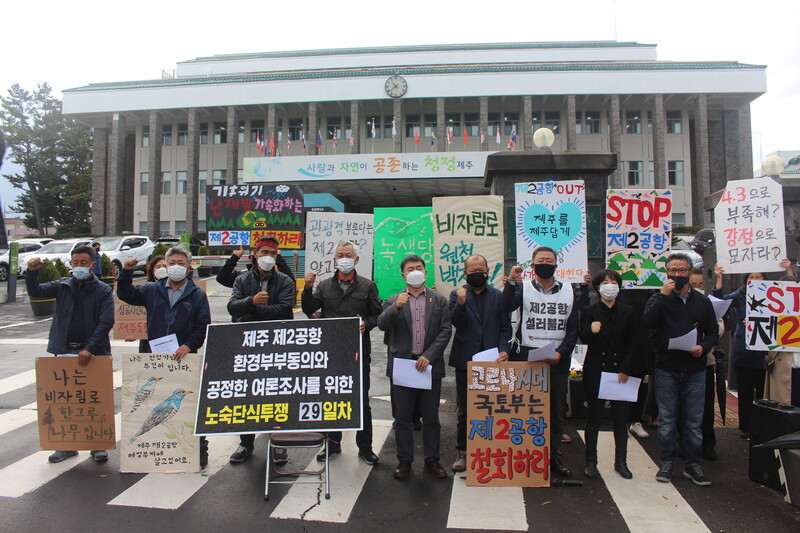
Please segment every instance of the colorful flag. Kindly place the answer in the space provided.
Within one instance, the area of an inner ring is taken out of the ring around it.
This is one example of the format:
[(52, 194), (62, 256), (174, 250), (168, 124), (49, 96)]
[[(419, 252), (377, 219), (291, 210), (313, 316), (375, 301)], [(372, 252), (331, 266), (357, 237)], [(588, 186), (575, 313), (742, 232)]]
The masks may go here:
[(322, 131), (318, 130), (318, 134), (316, 144), (316, 146), (318, 149), (322, 147), (323, 144), (321, 136), (321, 132)]
[[(301, 132), (301, 139), (302, 145), (304, 149), (308, 147), (307, 146), (306, 138), (304, 130), (302, 131)], [(499, 138), (499, 131), (498, 133), (498, 140)]]
[(432, 129), (430, 138), (431, 140), (431, 146), (434, 146), (436, 141), (435, 130), (434, 132)]
[(333, 147), (336, 148), (337, 148), (338, 144), (338, 138), (336, 132), (334, 132), (336, 131), (332, 132), (332, 139)]
[(260, 133), (257, 133), (256, 144), (256, 148), (259, 152), (263, 153), (263, 148), (264, 148)]
[(480, 138), (480, 144), (482, 145), (486, 143), (485, 134), (481, 127), (479, 130)]
[(287, 151), (289, 148), (290, 150), (292, 145), (291, 138), (291, 132), (288, 132), (287, 139)]
[(446, 131), (446, 136), (448, 145), (451, 144), (453, 139), (452, 134), (452, 127), (448, 127)]
[(469, 139), (468, 136), (468, 131), (466, 125), (463, 129), (463, 142), (465, 145), (467, 144)]
[(376, 138), (376, 134), (375, 123), (374, 118), (373, 118), (371, 126), (371, 135), (373, 139)]
[(394, 139), (397, 135), (396, 124), (394, 117), (392, 120), (392, 136)]
[(516, 125), (512, 126), (511, 138), (508, 147), (508, 151), (513, 150), (516, 143), (516, 136), (517, 138), (516, 129)]
[(414, 143), (418, 145), (420, 141), (420, 135), (419, 128), (415, 127), (414, 130)]
[(271, 135), (270, 142), (270, 146), (269, 151), (270, 149), (270, 155), (274, 157), (276, 155), (275, 148), (275, 136), (273, 132)]
[(354, 147), (354, 139), (352, 135), (351, 135), (349, 139), (349, 143), (351, 148)]
[(499, 145), (502, 143), (501, 135), (500, 132), (500, 128), (498, 124), (497, 128), (496, 139), (496, 144)]

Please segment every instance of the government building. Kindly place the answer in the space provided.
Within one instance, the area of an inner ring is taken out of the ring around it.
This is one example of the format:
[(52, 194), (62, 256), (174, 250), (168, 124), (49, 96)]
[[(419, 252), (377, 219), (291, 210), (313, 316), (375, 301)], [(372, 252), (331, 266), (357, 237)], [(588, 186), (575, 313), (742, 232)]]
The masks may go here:
[[(92, 84), (64, 91), (63, 112), (94, 128), (93, 211), (93, 234), (143, 233), (152, 236), (205, 232), (205, 186), (243, 183), (254, 158), (272, 158), (270, 169), (291, 168), (291, 173), (273, 172), (273, 179), (291, 181), (299, 169), (304, 193), (327, 193), (340, 210), (369, 213), (374, 207), (429, 206), (433, 196), (488, 193), (482, 163), (493, 151), (534, 151), (533, 134), (543, 126), (555, 132), (554, 152), (616, 152), (619, 166), (609, 177), (609, 188), (668, 188), (674, 190), (674, 225), (704, 225), (710, 223), (702, 198), (724, 187), (726, 181), (752, 177), (750, 102), (766, 91), (765, 66), (726, 61), (677, 62), (657, 59), (655, 44), (605, 41), (431, 45), (252, 53), (203, 57), (184, 61), (160, 79)], [(313, 169), (335, 166), (363, 170), (346, 179)], [(452, 176), (430, 171), (432, 162), (460, 167)]]

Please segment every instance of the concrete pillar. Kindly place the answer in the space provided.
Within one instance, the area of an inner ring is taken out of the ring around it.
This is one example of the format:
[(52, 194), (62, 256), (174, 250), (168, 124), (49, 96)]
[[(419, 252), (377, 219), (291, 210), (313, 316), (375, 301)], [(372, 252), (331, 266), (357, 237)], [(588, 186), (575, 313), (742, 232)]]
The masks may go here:
[[(113, 235), (122, 234), (124, 223), (124, 177), (125, 155), (125, 117), (119, 113), (115, 113), (112, 118), (111, 135), (111, 141), (109, 161), (108, 200), (106, 215), (106, 232)], [(153, 139), (153, 131), (151, 126), (151, 143)]]
[[(663, 99), (663, 95), (659, 94), (654, 96), (653, 127), (653, 154), (654, 176), (654, 185), (656, 189), (663, 189), (668, 188), (667, 177), (667, 166), (665, 152), (666, 122)], [(648, 172), (647, 165), (644, 165), (643, 174)], [(647, 119), (645, 115), (643, 122)]]
[(533, 144), (532, 121), (532, 115), (533, 111), (532, 106), (532, 96), (528, 95), (523, 97), (523, 109), (521, 125), (521, 129), (518, 133), (519, 140), (523, 151), (531, 151), (535, 149), (535, 145)]
[(91, 232), (96, 235), (105, 235), (107, 231), (106, 219), (108, 187), (107, 188), (108, 164), (109, 132), (108, 128), (94, 128), (93, 133), (93, 156), (92, 179), (92, 199), (91, 222)]
[(227, 146), (226, 169), (226, 184), (238, 184), (239, 152), (239, 148), (238, 133), (239, 129), (238, 110), (234, 105), (227, 108)]
[(199, 113), (197, 109), (189, 109), (188, 114), (187, 166), (186, 201), (186, 232), (192, 235), (198, 233), (199, 204), (199, 183), (200, 123)]
[(577, 151), (576, 126), (576, 99), (574, 95), (567, 95), (567, 129), (566, 133), (567, 143), (567, 151), (570, 152)]
[(480, 151), (488, 151), (488, 97), (484, 96), (479, 98), (479, 113), (480, 129), (479, 136), (482, 132), (484, 139), (484, 141), (480, 143)]
[(161, 217), (160, 213), (162, 185), (162, 145), (163, 139), (161, 115), (156, 111), (150, 111), (149, 122), (150, 148), (148, 172), (149, 176), (147, 202), (148, 206), (147, 221), (147, 229), (148, 235), (152, 238), (158, 238), (160, 235), (160, 227)]
[(321, 150), (316, 147), (317, 136), (319, 131), (319, 111), (317, 103), (308, 103), (308, 120), (307, 141), (308, 153), (310, 155), (319, 155)]
[(694, 110), (694, 153), (695, 161), (693, 166), (693, 172), (691, 188), (692, 198), (692, 224), (705, 226), (710, 224), (710, 212), (704, 209), (704, 198), (713, 192), (710, 186), (710, 165), (709, 142), (707, 96), (701, 93), (695, 101)]
[(403, 113), (403, 103), (402, 99), (397, 98), (393, 100), (393, 116), (395, 123), (395, 127), (397, 134), (393, 140), (393, 151), (396, 153), (402, 153), (403, 151), (404, 130)]
[(741, 179), (749, 179), (753, 177), (753, 163), (752, 140), (750, 104), (745, 103), (739, 110), (738, 122), (740, 130), (739, 138), (740, 144), (739, 148), (740, 152), (740, 173)]
[(278, 145), (277, 124), (277, 110), (275, 104), (269, 104), (267, 110), (267, 116), (264, 135), (268, 151), (269, 150), (274, 137), (275, 153), (270, 154), (274, 157), (280, 148)]
[(610, 123), (610, 152), (616, 154), (617, 158), (617, 169), (611, 173), (611, 182), (614, 188), (622, 188), (625, 186), (624, 181), (624, 174), (620, 167), (622, 163), (621, 152), (621, 133), (620, 100), (619, 95), (611, 95), (609, 119)]
[(437, 134), (436, 150), (440, 152), (445, 152), (447, 149), (446, 134), (446, 127), (447, 127), (445, 111), (445, 98), (436, 98), (436, 113), (437, 117), (436, 136)]
[(718, 191), (724, 188), (726, 183), (724, 128), (721, 111), (713, 119), (709, 116), (708, 125), (709, 147), (709, 179), (712, 193)]
[(738, 109), (727, 109), (723, 111), (723, 129), (724, 159), (725, 177), (726, 181), (741, 179), (744, 174), (741, 167), (742, 156), (741, 155), (741, 132), (739, 119), (740, 117)]
[(123, 181), (124, 185), (123, 202), (124, 206), (123, 225), (123, 231), (138, 232), (138, 228), (134, 228), (134, 206), (136, 173), (136, 152), (137, 140), (135, 132), (128, 132), (125, 137), (125, 153), (124, 174)]
[(362, 116), (360, 103), (357, 101), (351, 101), (351, 110), (350, 114), (351, 118), (351, 133), (353, 142), (351, 148), (351, 153), (356, 154), (360, 153), (360, 136), (361, 116)]

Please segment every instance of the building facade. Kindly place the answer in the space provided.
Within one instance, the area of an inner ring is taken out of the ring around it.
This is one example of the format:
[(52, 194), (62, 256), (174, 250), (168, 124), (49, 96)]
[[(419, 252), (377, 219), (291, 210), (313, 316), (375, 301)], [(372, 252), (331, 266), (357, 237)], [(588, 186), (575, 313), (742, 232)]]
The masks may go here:
[[(94, 84), (64, 91), (63, 113), (94, 127), (93, 213), (104, 213), (91, 223), (94, 234), (115, 234), (128, 231), (152, 235), (205, 232), (204, 193), (206, 185), (241, 182), (244, 157), (277, 157), (426, 152), (437, 154), (506, 150), (534, 150), (533, 133), (544, 126), (556, 133), (552, 151), (596, 151), (617, 153), (620, 167), (609, 177), (609, 187), (674, 189), (674, 225), (709, 224), (709, 214), (703, 210), (703, 198), (730, 180), (751, 177), (750, 102), (766, 91), (765, 67), (734, 62), (678, 62), (657, 60), (655, 45), (630, 42), (565, 42), (443, 45), (262, 53), (203, 57), (179, 63), (173, 76), (153, 80)], [(369, 195), (355, 195), (352, 184), (340, 190), (335, 183), (317, 183), (314, 191), (332, 193), (352, 211), (368, 211), (379, 206), (429, 205), (432, 195), (489, 192), (479, 186), (484, 169), (477, 169), (468, 188), (438, 183), (417, 188), (411, 179), (377, 206)], [(380, 176), (371, 176), (372, 186), (383, 187)]]

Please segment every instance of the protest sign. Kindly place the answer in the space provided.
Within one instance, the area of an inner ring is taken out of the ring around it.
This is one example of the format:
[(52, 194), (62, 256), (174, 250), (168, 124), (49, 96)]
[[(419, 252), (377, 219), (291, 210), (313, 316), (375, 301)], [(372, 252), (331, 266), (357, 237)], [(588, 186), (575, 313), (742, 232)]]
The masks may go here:
[(159, 354), (124, 354), (122, 365), (122, 398), (121, 402), (122, 424), (120, 471), (137, 473), (196, 472), (200, 471), (199, 437), (194, 436), (194, 419), (199, 391), (200, 359), (199, 354), (188, 354), (179, 361), (173, 360), (173, 353)]
[(467, 484), (471, 486), (500, 486), (545, 487), (550, 485), (550, 419), (549, 366), (544, 363), (519, 363), (469, 362), (468, 366), (467, 391)]
[(558, 279), (570, 282), (582, 282), (588, 267), (586, 232), (585, 185), (581, 179), (573, 181), (553, 181), (515, 184), (515, 194), (517, 250), (517, 263), (524, 268), (524, 278), (530, 278), (532, 274), (530, 268), (533, 249), (543, 246), (556, 250), (558, 267), (555, 275)]
[(315, 212), (307, 214), (306, 227), (305, 273), (313, 272), (317, 274), (314, 289), (323, 280), (332, 276), (335, 270), (334, 259), (337, 244), (342, 241), (352, 242), (359, 247), (359, 261), (355, 268), (358, 274), (372, 280), (373, 246), (374, 229), (373, 214)]
[(432, 223), (435, 254), (436, 291), (446, 296), (455, 288), (465, 284), (464, 269), (464, 262), (469, 255), (479, 254), (486, 257), (489, 269), (489, 284), (502, 290), (503, 264), (503, 219), (502, 214), (503, 200), (502, 196), (464, 196), (462, 197), (436, 197), (432, 199), (433, 218)]
[(758, 178), (728, 182), (719, 202), (714, 210), (715, 230), (715, 242), (717, 254), (717, 264), (725, 268), (725, 274), (780, 271), (778, 261), (786, 256), (785, 228), (782, 187), (770, 177)]
[(362, 352), (358, 318), (333, 318), (329, 319), (273, 321), (209, 325), (201, 381), (201, 392), (198, 405), (196, 431), (197, 435), (252, 433), (287, 431), (326, 431), (362, 429)]
[(377, 284), (380, 298), (385, 299), (405, 289), (406, 285), (401, 275), (400, 264), (407, 255), (414, 254), (420, 256), (426, 263), (427, 276), (425, 285), (432, 287), (435, 279), (434, 248), (431, 207), (407, 207), (403, 208), (375, 208), (374, 213), (375, 233), (374, 280)]
[(38, 357), (35, 364), (36, 372), (37, 404), (40, 447), (44, 450), (109, 450), (116, 448), (112, 363), (111, 357), (93, 356), (87, 366), (79, 366), (78, 357), (63, 357)]
[(751, 350), (800, 351), (800, 286), (796, 282), (782, 281), (751, 280), (747, 282), (745, 337), (745, 347)]
[(636, 189), (620, 190), (607, 190), (606, 227), (606, 257), (608, 268), (619, 272), (623, 282), (623, 288), (660, 288), (666, 280), (666, 259), (671, 248), (672, 222), (672, 191), (664, 189), (656, 190)]

